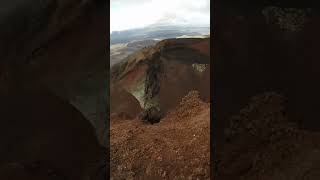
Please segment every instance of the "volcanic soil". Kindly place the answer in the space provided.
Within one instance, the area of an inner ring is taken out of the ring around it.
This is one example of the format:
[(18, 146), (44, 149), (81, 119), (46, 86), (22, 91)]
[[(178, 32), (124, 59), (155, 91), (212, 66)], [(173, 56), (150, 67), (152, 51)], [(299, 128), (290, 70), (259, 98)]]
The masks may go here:
[(125, 113), (118, 113), (111, 114), (110, 135), (111, 179), (209, 179), (210, 159), (210, 104), (203, 102), (200, 98), (199, 92), (195, 91), (190, 91), (181, 101), (177, 107), (170, 110), (160, 122), (152, 125), (148, 123), (143, 122), (137, 118), (130, 118), (130, 116), (124, 116)]

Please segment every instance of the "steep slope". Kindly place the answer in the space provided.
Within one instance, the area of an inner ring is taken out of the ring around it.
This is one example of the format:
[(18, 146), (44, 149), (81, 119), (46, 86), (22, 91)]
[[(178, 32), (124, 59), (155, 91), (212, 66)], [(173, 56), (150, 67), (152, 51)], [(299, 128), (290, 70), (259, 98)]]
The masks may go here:
[[(150, 118), (158, 116), (165, 113), (170, 109), (174, 107), (179, 103), (180, 99), (186, 95), (191, 90), (196, 90), (200, 91), (201, 97), (208, 102), (210, 94), (209, 82), (210, 74), (210, 56), (209, 52), (210, 46), (210, 42), (209, 38), (201, 39), (191, 39), (170, 39), (161, 41), (153, 47), (143, 49), (125, 59), (120, 63), (115, 65), (111, 70), (111, 86), (116, 86), (124, 89), (137, 99), (140, 104), (140, 106), (147, 114)], [(156, 109), (156, 114), (152, 115), (148, 114), (149, 110), (151, 110)], [(111, 96), (111, 102), (116, 101), (115, 97)]]

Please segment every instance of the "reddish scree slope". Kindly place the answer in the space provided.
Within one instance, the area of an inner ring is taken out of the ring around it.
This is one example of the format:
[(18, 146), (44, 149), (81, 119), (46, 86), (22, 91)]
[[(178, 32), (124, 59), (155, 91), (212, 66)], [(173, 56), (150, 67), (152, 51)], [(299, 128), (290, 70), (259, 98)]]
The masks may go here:
[(139, 179), (169, 179), (178, 178), (185, 179), (190, 178), (209, 179), (210, 143), (210, 104), (202, 102), (199, 98), (199, 93), (195, 91), (191, 91), (187, 96), (183, 98), (179, 106), (168, 113), (160, 123), (153, 125), (145, 124), (137, 119), (132, 120), (121, 117), (115, 115), (111, 117), (111, 127), (110, 131), (111, 141), (111, 177), (114, 179), (128, 179), (132, 178)]

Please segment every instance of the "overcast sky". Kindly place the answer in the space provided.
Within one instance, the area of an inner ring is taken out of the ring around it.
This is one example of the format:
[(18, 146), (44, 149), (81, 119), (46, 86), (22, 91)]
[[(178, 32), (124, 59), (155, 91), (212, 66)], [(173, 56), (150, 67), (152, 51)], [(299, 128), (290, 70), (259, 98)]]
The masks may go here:
[(210, 25), (210, 0), (111, 0), (110, 5), (111, 5), (110, 16), (110, 32), (135, 28), (142, 27), (152, 24), (155, 24), (160, 22), (164, 23), (169, 22), (176, 24), (181, 23), (197, 25)]

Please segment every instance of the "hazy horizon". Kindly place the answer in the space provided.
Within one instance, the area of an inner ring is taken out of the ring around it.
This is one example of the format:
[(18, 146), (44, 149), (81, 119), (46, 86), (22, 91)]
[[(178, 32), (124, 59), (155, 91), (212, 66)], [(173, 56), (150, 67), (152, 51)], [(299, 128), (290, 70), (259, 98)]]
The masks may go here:
[(204, 26), (205, 25), (210, 26), (210, 0), (196, 0), (198, 1), (190, 0), (134, 0), (136, 1), (128, 0), (111, 0), (110, 5), (110, 33), (113, 31), (119, 31), (140, 28), (153, 24), (160, 24), (183, 25), (193, 25), (195, 26), (200, 25)]

